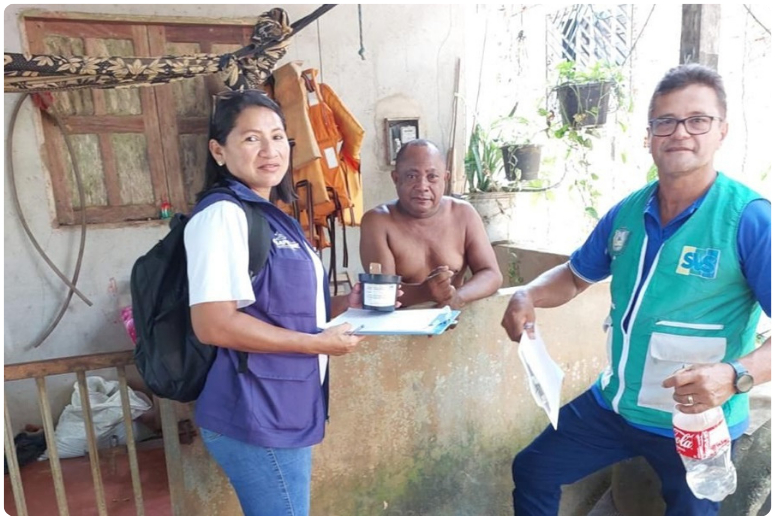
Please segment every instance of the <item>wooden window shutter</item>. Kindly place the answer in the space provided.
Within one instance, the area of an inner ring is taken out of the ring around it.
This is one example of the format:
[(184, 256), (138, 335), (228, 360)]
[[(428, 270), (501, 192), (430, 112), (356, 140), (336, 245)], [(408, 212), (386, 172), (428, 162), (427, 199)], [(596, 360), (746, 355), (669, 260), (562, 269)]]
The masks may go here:
[[(88, 223), (118, 223), (157, 219), (161, 202), (166, 198), (176, 211), (189, 212), (203, 183), (211, 94), (222, 89), (224, 85), (211, 74), (153, 87), (134, 87), (115, 89), (87, 89), (54, 92), (54, 109), (64, 125), (72, 143), (85, 191), (85, 202), (80, 202), (71, 160), (62, 133), (48, 117), (42, 119), (45, 141), (44, 154), (51, 178), (58, 224), (65, 225), (79, 224), (81, 208), (85, 207)], [(222, 53), (242, 47), (249, 41), (253, 26), (169, 24), (76, 19), (54, 15), (49, 17), (27, 17), (25, 23), (31, 53), (70, 56), (153, 56), (207, 52)]]

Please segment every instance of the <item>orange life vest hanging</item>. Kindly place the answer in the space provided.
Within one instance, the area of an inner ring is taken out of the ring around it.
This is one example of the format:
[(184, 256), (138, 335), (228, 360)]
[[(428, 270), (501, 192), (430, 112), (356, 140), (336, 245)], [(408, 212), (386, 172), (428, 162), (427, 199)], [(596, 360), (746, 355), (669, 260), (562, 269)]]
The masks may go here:
[[(365, 132), (363, 128), (330, 87), (316, 82), (317, 69), (300, 70), (302, 62), (290, 62), (274, 72), (274, 84), (269, 91), (281, 106), (285, 115), (289, 136), (297, 142), (293, 152), (294, 184), (300, 200), (293, 206), (280, 206), (288, 213), (297, 216), (310, 242), (320, 250), (331, 245), (335, 237), (334, 227), (336, 219), (341, 222), (344, 236), (344, 225), (358, 226), (363, 213), (362, 188), (360, 169), (360, 150)], [(310, 223), (310, 204), (312, 208), (312, 223)], [(347, 255), (345, 248), (345, 267)]]

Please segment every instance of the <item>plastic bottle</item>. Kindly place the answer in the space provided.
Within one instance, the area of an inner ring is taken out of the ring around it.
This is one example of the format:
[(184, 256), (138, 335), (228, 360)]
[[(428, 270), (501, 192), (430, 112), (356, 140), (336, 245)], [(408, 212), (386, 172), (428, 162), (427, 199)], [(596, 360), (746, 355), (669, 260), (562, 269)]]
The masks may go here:
[(160, 219), (168, 219), (172, 217), (172, 208), (169, 202), (165, 199), (163, 199), (160, 208)]
[(131, 306), (126, 306), (121, 311), (121, 317), (124, 324), (125, 328), (131, 339), (133, 343), (137, 343), (137, 338), (136, 331), (133, 318), (132, 310)]
[(697, 414), (686, 414), (675, 408), (673, 416), (673, 426), (677, 451), (685, 465), (687, 483), (697, 498), (719, 502), (736, 490), (737, 482), (736, 470), (731, 458), (731, 438), (721, 407), (716, 407)]

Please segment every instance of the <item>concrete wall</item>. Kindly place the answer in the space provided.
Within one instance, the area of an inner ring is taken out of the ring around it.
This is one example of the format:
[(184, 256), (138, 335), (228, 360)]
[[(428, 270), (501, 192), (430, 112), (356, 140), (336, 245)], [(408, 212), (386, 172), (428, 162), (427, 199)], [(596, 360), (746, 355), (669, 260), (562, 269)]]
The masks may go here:
[[(509, 341), (499, 323), (511, 292), (504, 289), (503, 294), (478, 302), (466, 309), (456, 329), (437, 337), (384, 337), (370, 339), (355, 356), (337, 359), (332, 366), (331, 421), (326, 439), (314, 453), (313, 514), (407, 515), (504, 515), (512, 512), (510, 465), (514, 454), (532, 440), (547, 424), (546, 414), (533, 403), (517, 353), (517, 345)], [(551, 353), (566, 374), (562, 397), (564, 403), (588, 387), (605, 364), (603, 329), (590, 328), (601, 324), (608, 301), (606, 286), (599, 286), (583, 298), (560, 309), (540, 311), (537, 321)]]
[[(398, 116), (420, 117), (420, 134), (447, 148), (452, 110), (455, 58), (461, 54), (463, 43), (462, 17), (458, 6), (438, 5), (366, 5), (362, 7), (365, 61), (357, 54), (360, 48), (357, 5), (339, 5), (295, 36), (282, 63), (298, 59), (322, 72), (322, 81), (330, 85), (367, 130), (362, 149), (362, 169), (366, 209), (395, 196), (383, 146), (384, 118)], [(5, 310), (4, 355), (6, 364), (132, 348), (118, 316), (120, 309), (130, 303), (128, 283), (132, 263), (168, 231), (166, 223), (156, 222), (121, 227), (89, 226), (78, 288), (95, 304), (90, 308), (74, 297), (60, 325), (39, 348), (30, 348), (31, 343), (49, 326), (64, 301), (66, 288), (39, 257), (24, 234), (12, 201), (7, 176), (4, 181)], [(22, 210), (45, 252), (65, 274), (72, 275), (80, 239), (78, 227), (55, 227), (55, 213), (48, 175), (41, 159), (41, 135), (38, 117), (27, 100), (20, 111), (14, 136), (13, 162)], [(252, 23), (256, 16), (277, 5), (29, 5), (13, 4), (4, 9), (4, 49), (9, 52), (25, 51), (19, 16), (28, 9), (138, 16), (188, 17), (196, 21), (228, 17)], [(39, 420), (33, 384), (13, 383), (5, 388), (14, 426)], [(69, 402), (73, 377), (51, 378), (49, 388), (55, 415)], [(348, 230), (352, 274), (361, 272), (358, 257), (359, 229)], [(292, 22), (313, 12), (320, 4), (279, 6), (286, 9)], [(4, 127), (7, 140), (12, 108), (19, 95), (4, 94)], [(5, 169), (11, 160), (6, 156)]]

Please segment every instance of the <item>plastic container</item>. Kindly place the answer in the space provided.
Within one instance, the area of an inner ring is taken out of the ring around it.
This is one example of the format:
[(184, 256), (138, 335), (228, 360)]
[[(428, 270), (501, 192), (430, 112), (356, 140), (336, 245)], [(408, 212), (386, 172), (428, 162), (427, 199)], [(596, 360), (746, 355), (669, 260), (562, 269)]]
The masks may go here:
[(385, 312), (391, 312), (395, 310), (395, 305), (398, 287), (401, 281), (401, 277), (397, 275), (375, 274), (360, 273), (358, 278), (362, 285), (363, 309)]
[(716, 407), (698, 414), (686, 414), (674, 409), (673, 421), (676, 449), (685, 466), (687, 483), (697, 498), (719, 502), (736, 490), (737, 482), (736, 470), (731, 458), (731, 439), (721, 407)]
[(137, 343), (137, 338), (136, 331), (134, 323), (132, 310), (131, 306), (126, 306), (121, 311), (121, 317), (126, 330), (130, 337), (133, 343)]

